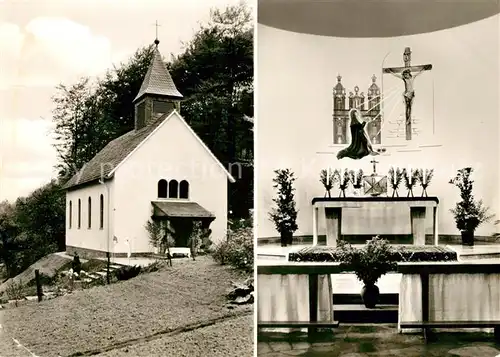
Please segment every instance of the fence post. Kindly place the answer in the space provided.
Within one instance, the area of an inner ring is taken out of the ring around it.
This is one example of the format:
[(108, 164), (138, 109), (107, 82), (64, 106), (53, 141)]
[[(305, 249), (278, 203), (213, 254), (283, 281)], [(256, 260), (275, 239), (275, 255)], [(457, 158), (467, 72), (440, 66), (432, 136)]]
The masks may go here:
[(110, 284), (110, 253), (108, 252), (106, 253), (107, 259), (107, 275), (106, 273), (107, 284)]
[(41, 284), (40, 279), (39, 271), (37, 268), (35, 271), (35, 279), (37, 292), (38, 302), (40, 302), (42, 301), (43, 293)]

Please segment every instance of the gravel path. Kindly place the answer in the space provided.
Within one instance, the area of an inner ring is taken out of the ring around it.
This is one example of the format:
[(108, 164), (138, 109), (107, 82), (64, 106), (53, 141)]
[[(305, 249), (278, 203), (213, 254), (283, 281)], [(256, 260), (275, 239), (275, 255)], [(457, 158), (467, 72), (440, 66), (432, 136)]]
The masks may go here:
[(231, 309), (227, 307), (225, 295), (233, 280), (240, 280), (244, 278), (230, 268), (217, 265), (208, 257), (199, 257), (196, 262), (187, 260), (174, 262), (174, 267), (150, 274), (142, 275), (128, 281), (76, 292), (70, 295), (51, 300), (2, 311), (3, 317), (0, 322), (8, 336), (13, 337), (39, 356), (48, 357), (66, 356), (93, 351), (123, 344), (153, 335), (159, 335), (188, 326), (212, 320), (252, 312), (253, 306)]
[(97, 356), (104, 357), (139, 356), (165, 356), (188, 357), (253, 357), (253, 314), (248, 315), (227, 320), (214, 325), (173, 336), (168, 336), (148, 342), (138, 344), (125, 348), (114, 350)]

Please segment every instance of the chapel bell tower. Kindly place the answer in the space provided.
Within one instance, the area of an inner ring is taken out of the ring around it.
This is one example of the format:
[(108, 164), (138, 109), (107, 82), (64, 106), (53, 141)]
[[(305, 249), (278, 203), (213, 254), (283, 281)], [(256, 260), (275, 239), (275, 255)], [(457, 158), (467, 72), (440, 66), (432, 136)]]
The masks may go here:
[(135, 130), (139, 130), (153, 122), (165, 113), (168, 113), (174, 109), (180, 112), (180, 102), (183, 98), (182, 94), (178, 91), (158, 49), (159, 40), (157, 39), (153, 42), (155, 43), (154, 56), (149, 68), (145, 76), (139, 92), (133, 102), (135, 106)]

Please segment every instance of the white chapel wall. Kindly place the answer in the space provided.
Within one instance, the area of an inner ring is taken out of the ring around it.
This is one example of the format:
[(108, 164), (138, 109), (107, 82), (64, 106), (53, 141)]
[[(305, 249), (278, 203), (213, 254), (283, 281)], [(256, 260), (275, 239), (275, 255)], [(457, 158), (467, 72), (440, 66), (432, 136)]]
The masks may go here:
[[(108, 229), (111, 234), (113, 228), (109, 226), (110, 220), (107, 209), (108, 205), (108, 194), (107, 190), (103, 185), (96, 183), (96, 184), (88, 186), (75, 190), (67, 192), (66, 197), (66, 245), (68, 246), (101, 251), (107, 251), (107, 245)], [(103, 228), (100, 227), (100, 196), (102, 193), (104, 200), (104, 217)], [(78, 229), (78, 200), (81, 199), (81, 225)], [(88, 226), (88, 212), (89, 214), (88, 201), (89, 196), (91, 199), (91, 227)], [(69, 202), (72, 201), (72, 221), (71, 228), (69, 228)], [(112, 186), (110, 186), (109, 192), (112, 197)], [(108, 181), (107, 185), (111, 184)], [(112, 201), (110, 205), (112, 208)]]
[(151, 217), (152, 213), (151, 201), (158, 201), (157, 184), (160, 179), (170, 180), (174, 179), (178, 181), (185, 180), (189, 181), (189, 200), (194, 201), (215, 214), (217, 218), (211, 225), (213, 241), (225, 238), (227, 223), (227, 177), (217, 164), (199, 144), (195, 138), (181, 122), (175, 114), (126, 161), (118, 169), (115, 175), (116, 192), (115, 219), (115, 234), (118, 239), (116, 252), (127, 252), (128, 248), (124, 241), (128, 239), (131, 243), (131, 252), (149, 252), (154, 250), (149, 243), (149, 238), (144, 226)]

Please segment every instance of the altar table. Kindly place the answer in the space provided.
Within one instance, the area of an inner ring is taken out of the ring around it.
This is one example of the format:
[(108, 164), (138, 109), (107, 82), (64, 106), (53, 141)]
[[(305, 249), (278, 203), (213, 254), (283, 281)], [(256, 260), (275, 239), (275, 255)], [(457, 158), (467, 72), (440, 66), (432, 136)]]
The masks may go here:
[[(324, 209), (326, 222), (326, 245), (335, 247), (342, 234), (342, 209), (347, 208), (351, 209), (353, 208), (386, 207), (389, 205), (399, 208), (409, 210), (411, 226), (411, 231), (414, 245), (425, 245), (425, 220), (427, 207), (433, 207), (433, 228), (434, 244), (438, 246), (438, 209), (439, 201), (437, 197), (370, 197), (347, 197), (329, 198), (317, 197), (312, 200), (313, 214), (313, 245), (318, 245), (318, 228), (319, 208)], [(374, 235), (378, 234), (374, 231)]]

